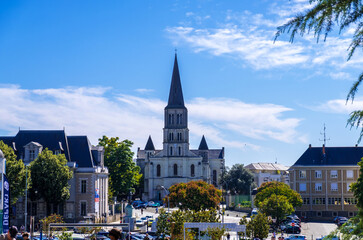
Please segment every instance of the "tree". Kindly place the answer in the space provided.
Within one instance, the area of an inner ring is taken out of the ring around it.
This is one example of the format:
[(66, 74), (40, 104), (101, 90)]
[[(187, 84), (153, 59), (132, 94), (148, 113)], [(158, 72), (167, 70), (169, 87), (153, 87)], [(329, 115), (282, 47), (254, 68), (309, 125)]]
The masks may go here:
[(232, 194), (236, 193), (237, 194), (250, 194), (250, 189), (255, 187), (256, 185), (254, 182), (254, 177), (251, 171), (245, 168), (243, 164), (234, 164), (230, 170), (225, 172), (222, 176), (221, 181), (222, 186), (223, 184), (223, 188), (229, 190)]
[[(187, 183), (182, 183), (176, 184), (170, 187), (169, 190), (170, 194), (169, 195), (170, 206), (174, 207), (178, 206), (181, 210), (191, 210), (198, 211), (210, 209), (216, 209), (221, 200), (221, 191), (217, 189), (214, 185), (207, 183), (201, 180), (197, 181), (191, 181)], [(164, 202), (167, 202), (167, 198), (164, 198)]]
[(7, 145), (2, 141), (0, 141), (0, 148), (4, 155), (6, 160), (6, 175), (8, 179), (10, 187), (10, 203), (15, 204), (19, 197), (23, 196), (26, 188), (26, 174), (28, 178), (27, 185), (28, 189), (30, 185), (30, 172), (26, 173), (25, 165), (22, 160), (18, 160), (15, 154), (13, 149)]
[(40, 220), (40, 221), (42, 224), (43, 231), (48, 234), (49, 232), (51, 236), (54, 230), (61, 230), (63, 229), (59, 229), (49, 228), (49, 224), (52, 223), (64, 223), (63, 218), (61, 215), (53, 214), (51, 215), (46, 217)]
[(54, 155), (51, 151), (46, 148), (38, 156), (30, 165), (31, 175), (31, 187), (30, 191), (31, 197), (35, 200), (43, 198), (48, 205), (52, 203), (56, 205), (65, 201), (70, 198), (70, 186), (68, 182), (73, 176), (73, 173), (67, 165), (67, 160), (64, 154)]
[(165, 209), (160, 209), (160, 210), (157, 223), (157, 233), (156, 231), (157, 236), (161, 236), (167, 234), (165, 235), (170, 235), (171, 227), (171, 223), (169, 217), (169, 213), (166, 212)]
[(362, 159), (358, 164), (360, 167), (360, 172), (357, 182), (351, 184), (350, 187), (354, 194), (354, 196), (357, 200), (357, 207), (359, 211), (358, 213), (360, 218), (359, 225), (360, 229), (363, 229), (363, 157)]
[(224, 227), (220, 228), (217, 227), (213, 228), (208, 227), (207, 230), (207, 235), (211, 237), (209, 238), (212, 240), (218, 240), (222, 239), (222, 238), (225, 234), (226, 233), (226, 229)]
[(246, 226), (246, 232), (247, 236), (254, 238), (264, 239), (268, 237), (269, 229), (269, 222), (265, 214), (261, 213), (259, 213), (249, 221)]
[[(323, 34), (325, 41), (329, 33), (331, 33), (336, 25), (339, 30), (339, 34), (349, 27), (353, 27), (355, 30), (348, 51), (348, 56), (347, 61), (349, 61), (354, 54), (356, 49), (363, 47), (363, 23), (362, 19), (363, 13), (363, 6), (360, 0), (309, 0), (312, 5), (310, 9), (303, 13), (300, 13), (283, 25), (277, 28), (275, 39), (285, 32), (290, 33), (290, 42), (293, 42), (296, 34), (300, 34), (302, 36), (306, 33), (314, 32), (314, 36), (318, 41)], [(360, 128), (363, 117), (363, 110), (358, 110), (351, 113), (347, 123), (351, 128), (355, 126)], [(350, 98), (353, 101), (359, 86), (363, 80), (363, 71), (359, 76), (357, 81), (352, 86), (347, 96), (347, 102)], [(359, 143), (363, 136), (363, 129), (362, 127), (358, 141)]]
[(278, 196), (276, 197), (285, 196), (289, 203), (294, 207), (301, 206), (302, 204), (302, 199), (300, 195), (300, 194), (293, 190), (286, 184), (281, 182), (273, 181), (271, 182), (267, 182), (262, 184), (257, 190), (255, 201), (257, 207), (260, 207), (261, 203), (273, 195), (274, 195)]
[(280, 195), (272, 194), (271, 196), (267, 198), (263, 201), (259, 203), (259, 207), (260, 211), (269, 216), (276, 218), (278, 224), (285, 216), (290, 214), (294, 212), (294, 208), (292, 204), (289, 202), (287, 197), (282, 195)]
[(123, 197), (128, 195), (130, 190), (138, 186), (142, 174), (140, 174), (140, 167), (136, 165), (132, 158), (134, 154), (131, 150), (133, 143), (128, 140), (124, 140), (120, 142), (118, 137), (114, 137), (108, 138), (107, 136), (103, 136), (103, 138), (99, 140), (99, 145), (105, 148), (104, 162), (109, 171), (109, 185), (113, 196), (117, 197), (119, 201)]

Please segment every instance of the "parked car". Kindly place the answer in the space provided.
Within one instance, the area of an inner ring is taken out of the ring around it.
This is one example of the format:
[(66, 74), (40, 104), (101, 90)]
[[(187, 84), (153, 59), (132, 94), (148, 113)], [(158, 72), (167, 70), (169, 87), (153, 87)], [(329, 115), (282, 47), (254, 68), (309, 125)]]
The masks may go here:
[(141, 203), (137, 205), (133, 208), (138, 209), (146, 209), (147, 207), (147, 203)]
[(348, 220), (348, 218), (344, 217), (340, 217), (338, 220), (337, 224), (339, 225), (337, 226), (340, 226), (347, 222)]
[(291, 235), (288, 237), (284, 239), (286, 240), (306, 240), (306, 236), (300, 235)]
[(160, 203), (157, 202), (149, 201), (147, 204), (148, 207), (160, 207)]
[(287, 225), (284, 231), (284, 232), (288, 233), (299, 234), (301, 233), (301, 229), (300, 227), (295, 225), (296, 226), (288, 225)]

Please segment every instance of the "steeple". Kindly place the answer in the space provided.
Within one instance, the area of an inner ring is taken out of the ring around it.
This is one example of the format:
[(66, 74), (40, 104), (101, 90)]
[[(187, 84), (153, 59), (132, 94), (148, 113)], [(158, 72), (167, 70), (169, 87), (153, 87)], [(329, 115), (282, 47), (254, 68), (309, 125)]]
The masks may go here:
[(169, 95), (168, 104), (166, 107), (167, 108), (185, 108), (184, 103), (183, 95), (178, 66), (177, 55), (175, 52), (175, 57), (173, 71), (172, 78)]
[(153, 142), (150, 135), (149, 136), (147, 143), (145, 147), (145, 151), (146, 150), (152, 151), (150, 150), (154, 151), (155, 149)]
[(205, 139), (204, 134), (203, 136), (199, 146), (198, 150), (208, 150), (209, 149)]

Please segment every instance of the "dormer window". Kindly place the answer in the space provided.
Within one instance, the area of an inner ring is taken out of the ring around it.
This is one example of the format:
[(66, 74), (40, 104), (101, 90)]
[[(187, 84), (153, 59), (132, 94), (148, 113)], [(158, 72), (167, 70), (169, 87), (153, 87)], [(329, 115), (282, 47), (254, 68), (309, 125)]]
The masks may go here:
[(55, 150), (54, 154), (56, 155), (60, 155), (61, 154), (61, 150)]
[(30, 163), (30, 162), (35, 160), (41, 152), (43, 148), (44, 147), (40, 144), (36, 142), (31, 142), (24, 146), (24, 163)]

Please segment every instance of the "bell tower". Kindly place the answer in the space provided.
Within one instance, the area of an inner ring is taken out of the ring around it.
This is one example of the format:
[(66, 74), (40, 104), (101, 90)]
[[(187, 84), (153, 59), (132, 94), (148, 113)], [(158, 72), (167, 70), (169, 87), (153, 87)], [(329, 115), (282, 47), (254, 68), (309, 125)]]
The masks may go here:
[(187, 156), (189, 151), (189, 144), (188, 113), (187, 109), (184, 104), (183, 94), (182, 89), (178, 67), (177, 54), (175, 56), (173, 71), (170, 89), (168, 103), (164, 110), (164, 120), (163, 139), (163, 143), (164, 155), (167, 156), (178, 157)]

